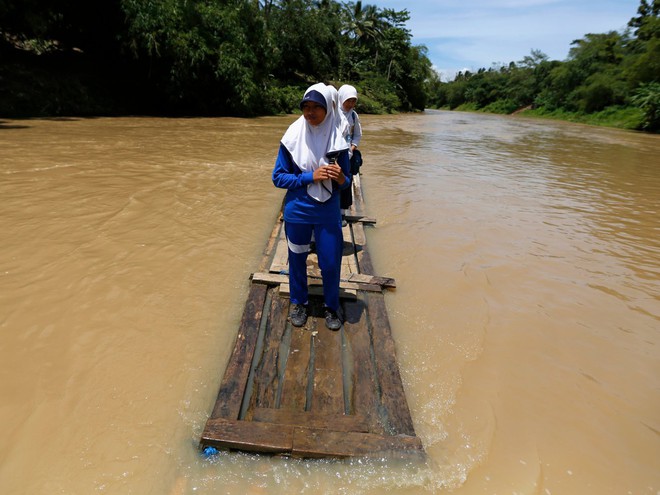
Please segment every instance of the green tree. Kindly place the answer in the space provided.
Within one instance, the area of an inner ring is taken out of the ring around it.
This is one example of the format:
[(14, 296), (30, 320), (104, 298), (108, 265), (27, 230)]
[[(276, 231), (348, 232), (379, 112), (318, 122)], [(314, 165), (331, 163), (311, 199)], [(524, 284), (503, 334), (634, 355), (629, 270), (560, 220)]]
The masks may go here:
[(620, 34), (614, 31), (602, 34), (587, 34), (584, 38), (573, 41), (568, 60), (562, 67), (558, 67), (551, 75), (550, 93), (556, 95), (554, 105), (572, 111), (580, 111), (591, 112), (601, 110), (607, 106), (623, 102), (625, 91), (623, 83), (624, 78), (620, 66), (624, 57), (625, 38)]
[(656, 132), (660, 131), (660, 83), (652, 82), (653, 83), (642, 84), (632, 97), (632, 102), (644, 111), (644, 119), (643, 128), (649, 131)]
[(144, 2), (140, 0), (123, 0), (122, 5), (126, 13), (128, 29), (123, 40), (126, 47), (148, 72), (143, 75), (155, 84), (156, 93), (165, 99), (164, 103), (172, 110), (182, 112), (205, 113), (253, 113), (258, 107), (259, 96), (258, 91), (266, 56), (254, 42), (264, 34), (262, 19), (255, 10), (255, 6), (252, 2), (238, 1), (228, 2), (223, 6), (217, 3), (195, 2), (183, 0), (165, 0), (158, 2)]
[(660, 80), (660, 0), (655, 0), (651, 6), (646, 0), (642, 0), (638, 10), (638, 15), (630, 20), (628, 26), (634, 30), (635, 38), (630, 41), (628, 48), (628, 55), (624, 63), (625, 75), (631, 89), (637, 88), (641, 84)]
[(375, 47), (380, 45), (383, 35), (383, 30), (384, 26), (377, 7), (373, 5), (366, 5), (363, 9), (362, 2), (359, 0), (353, 4), (350, 3), (345, 5), (345, 13), (347, 13), (347, 24), (344, 28), (345, 33), (358, 45), (363, 45)]
[(269, 23), (269, 31), (273, 38), (274, 47), (272, 68), (275, 78), (285, 81), (300, 81), (327, 80), (334, 76), (340, 58), (339, 35), (341, 28), (339, 16), (340, 6), (333, 2), (319, 4), (310, 0), (289, 0), (280, 2), (272, 8)]
[[(414, 47), (405, 24), (409, 18), (407, 11), (383, 10), (361, 2), (344, 4), (333, 0), (120, 0), (98, 3), (81, 0), (0, 0), (0, 78), (9, 90), (0, 91), (0, 108), (41, 108), (47, 113), (67, 111), (66, 99), (76, 103), (67, 110), (75, 114), (81, 108), (96, 108), (86, 100), (110, 96), (105, 108), (133, 108), (133, 112), (225, 115), (250, 115), (292, 110), (303, 86), (316, 81), (335, 82), (351, 81), (365, 89), (359, 104), (377, 111), (421, 109), (426, 103), (426, 84), (430, 66), (424, 46)], [(76, 63), (61, 63), (66, 58)]]
[(342, 12), (342, 26), (341, 33), (343, 37), (343, 55), (339, 72), (340, 77), (350, 79), (360, 79), (361, 74), (371, 73), (375, 71), (379, 56), (379, 50), (382, 45), (385, 35), (385, 31), (391, 27), (383, 18), (382, 13), (376, 6), (372, 5), (363, 6), (361, 0), (354, 3), (345, 3)]
[(653, 4), (649, 4), (648, 0), (641, 0), (637, 13), (638, 15), (634, 17), (628, 22), (628, 26), (635, 30), (635, 36), (640, 40), (647, 41), (653, 38), (660, 38), (660, 23), (659, 19), (660, 13), (660, 0), (653, 0)]

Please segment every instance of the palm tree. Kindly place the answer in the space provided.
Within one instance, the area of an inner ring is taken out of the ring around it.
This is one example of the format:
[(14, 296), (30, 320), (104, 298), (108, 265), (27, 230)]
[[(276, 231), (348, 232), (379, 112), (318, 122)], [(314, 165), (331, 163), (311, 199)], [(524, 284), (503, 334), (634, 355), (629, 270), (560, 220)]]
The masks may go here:
[(378, 47), (381, 45), (383, 37), (383, 31), (387, 26), (383, 21), (377, 7), (373, 5), (366, 5), (363, 9), (361, 0), (353, 4), (347, 4), (348, 23), (345, 32), (358, 46), (366, 46), (376, 53), (376, 59), (378, 55)]
[(351, 3), (346, 4), (346, 27), (343, 33), (355, 44), (356, 48), (361, 48), (374, 55), (374, 66), (378, 61), (378, 50), (382, 43), (385, 31), (389, 26), (383, 19), (381, 13), (375, 5), (370, 5), (362, 6), (362, 2), (359, 0), (353, 4)]

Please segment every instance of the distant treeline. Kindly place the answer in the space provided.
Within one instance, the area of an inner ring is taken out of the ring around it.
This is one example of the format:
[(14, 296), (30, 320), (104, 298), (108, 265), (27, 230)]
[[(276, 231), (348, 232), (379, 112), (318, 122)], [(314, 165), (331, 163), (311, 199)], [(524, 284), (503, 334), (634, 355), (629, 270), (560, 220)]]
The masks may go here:
[(231, 115), (248, 116), (291, 112), (297, 108), (303, 89), (315, 82), (355, 84), (361, 94), (359, 111), (371, 113), (423, 110), (427, 103), (427, 85), (434, 75), (424, 47), (411, 45), (411, 34), (405, 26), (410, 14), (405, 10), (382, 9), (356, 2), (298, 0), (266, 1), (244, 0), (211, 1), (207, 0), (0, 0), (0, 116), (86, 115), (140, 113), (175, 115)]
[(353, 2), (325, 0), (215, 0), (0, 0), (0, 117), (139, 114), (176, 115), (223, 115), (250, 116), (295, 112), (302, 92), (311, 83), (354, 84), (359, 90), (358, 112), (375, 113), (422, 110), (427, 107), (510, 113), (524, 109), (534, 114), (657, 132), (660, 128), (660, 0), (641, 0), (638, 10), (623, 33), (588, 34), (572, 43), (567, 61), (552, 61), (539, 49), (518, 62), (457, 74), (452, 82), (442, 82), (428, 60), (426, 47), (413, 45), (410, 31), (405, 27), (410, 13)]
[(613, 31), (602, 34), (586, 34), (584, 38), (573, 41), (567, 61), (552, 61), (540, 51), (534, 50), (521, 61), (504, 66), (457, 74), (452, 82), (444, 83), (437, 80), (430, 82), (428, 104), (440, 108), (475, 110), (500, 113), (509, 113), (529, 107), (535, 115), (546, 115), (594, 123), (604, 123), (621, 127), (654, 131), (660, 130), (660, 0), (642, 0), (636, 16), (629, 21), (627, 30), (622, 33)]

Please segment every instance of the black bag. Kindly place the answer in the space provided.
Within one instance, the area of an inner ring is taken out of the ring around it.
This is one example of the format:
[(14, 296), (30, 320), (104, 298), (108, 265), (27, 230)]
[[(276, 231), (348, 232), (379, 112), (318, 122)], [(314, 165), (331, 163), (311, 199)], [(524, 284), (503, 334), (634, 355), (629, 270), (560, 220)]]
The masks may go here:
[(353, 154), (350, 160), (350, 166), (351, 174), (354, 175), (359, 173), (361, 167), (363, 162), (361, 152), (356, 148), (353, 152)]
[(352, 192), (352, 185), (340, 191), (340, 209), (349, 209), (353, 203)]

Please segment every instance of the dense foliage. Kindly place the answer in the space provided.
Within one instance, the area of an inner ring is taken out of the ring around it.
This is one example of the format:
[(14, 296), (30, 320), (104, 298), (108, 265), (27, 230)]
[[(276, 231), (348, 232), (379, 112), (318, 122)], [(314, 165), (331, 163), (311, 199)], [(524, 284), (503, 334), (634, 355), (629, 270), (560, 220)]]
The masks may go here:
[(296, 108), (303, 89), (313, 82), (353, 83), (361, 93), (359, 111), (376, 112), (421, 110), (427, 105), (425, 83), (433, 74), (424, 47), (411, 45), (411, 34), (405, 27), (409, 12), (328, 0), (224, 0), (109, 0), (97, 3), (84, 0), (0, 0), (0, 114), (7, 116), (142, 113), (205, 115), (250, 115), (289, 112)]
[(413, 46), (406, 24), (410, 13), (353, 2), (324, 0), (131, 0), (0, 0), (0, 116), (87, 115), (141, 113), (183, 115), (260, 115), (295, 111), (303, 88), (319, 80), (337, 85), (348, 82), (354, 84), (361, 94), (358, 111), (368, 113), (420, 110), (429, 107), (509, 113), (526, 109), (536, 115), (588, 121), (657, 132), (660, 128), (660, 0), (641, 0), (638, 11), (624, 32), (590, 33), (572, 43), (567, 61), (550, 60), (541, 50), (534, 50), (521, 61), (457, 74), (453, 81), (442, 82), (428, 60), (425, 46)]
[(429, 104), (436, 107), (459, 108), (504, 113), (510, 113), (523, 108), (532, 108), (536, 115), (552, 115), (579, 120), (587, 116), (623, 118), (628, 122), (618, 122), (618, 126), (656, 131), (660, 129), (660, 0), (641, 0), (636, 17), (630, 20), (627, 31), (620, 33), (613, 31), (601, 34), (589, 34), (573, 42), (566, 61), (552, 61), (540, 51), (534, 50), (521, 61), (504, 66), (457, 74), (453, 81), (444, 84), (437, 78), (429, 83)]

